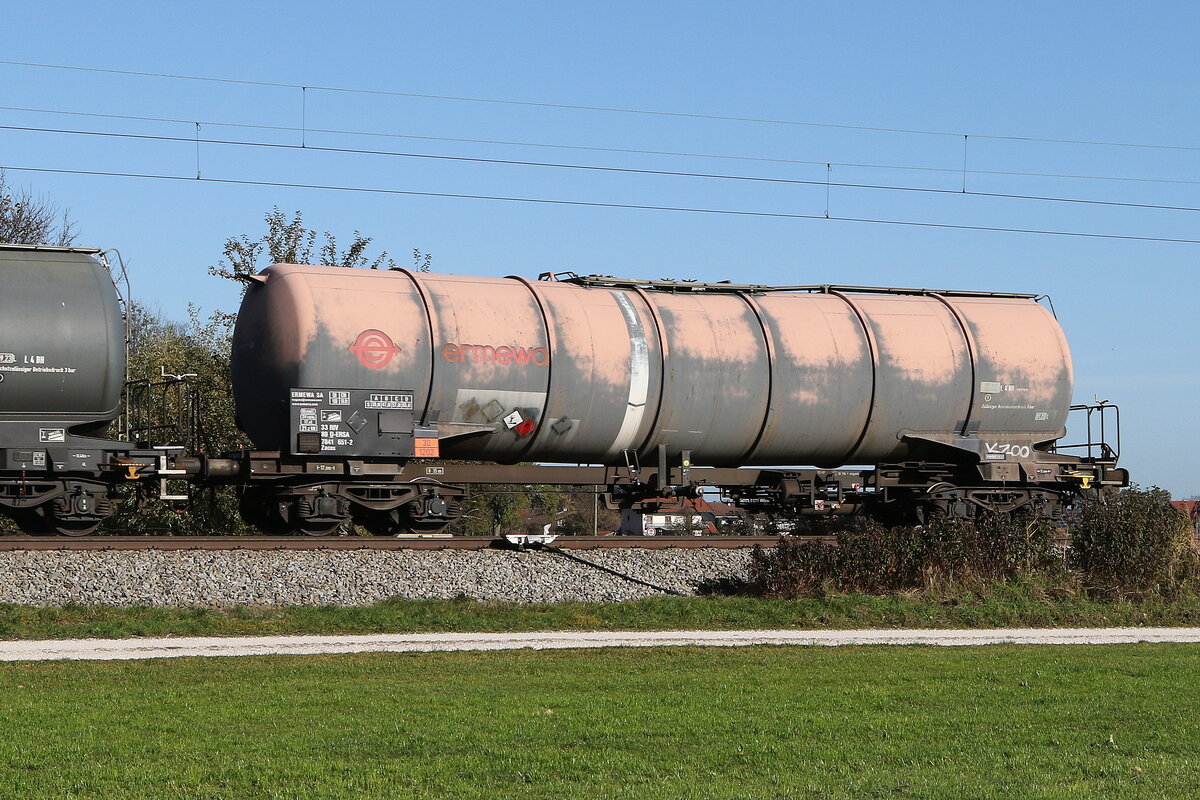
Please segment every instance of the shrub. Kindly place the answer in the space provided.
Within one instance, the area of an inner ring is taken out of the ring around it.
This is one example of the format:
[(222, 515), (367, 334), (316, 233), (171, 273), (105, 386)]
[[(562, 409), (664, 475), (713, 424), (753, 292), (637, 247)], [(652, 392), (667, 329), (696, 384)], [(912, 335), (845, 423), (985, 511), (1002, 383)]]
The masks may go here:
[(1011, 578), (1062, 572), (1062, 558), (1055, 544), (1056, 530), (1047, 522), (1022, 515), (983, 515), (974, 521), (938, 519), (924, 526), (885, 526), (869, 520), (856, 520), (837, 533), (837, 545), (783, 538), (773, 551), (756, 550), (751, 563), (751, 580), (761, 593), (775, 597), (813, 597), (835, 592), (888, 593), (912, 590), (951, 591)]
[(1097, 594), (1109, 597), (1124, 596), (1143, 597), (1156, 594), (1165, 597), (1173, 597), (1200, 578), (1200, 562), (1194, 530), (1187, 517), (1169, 504), (1169, 493), (1155, 487), (1144, 489), (1134, 486), (1119, 492), (1102, 494), (1086, 504), (1072, 525), (1072, 565), (1081, 572), (1088, 587)]
[(1200, 552), (1191, 520), (1169, 504), (1169, 495), (1162, 490), (1133, 488), (1098, 495), (1079, 508), (1069, 527), (1071, 546), (1066, 564), (1056, 540), (1063, 532), (1046, 521), (1021, 515), (982, 514), (973, 520), (937, 519), (926, 525), (890, 527), (858, 518), (838, 529), (811, 525), (806, 533), (836, 533), (837, 545), (784, 538), (774, 550), (754, 552), (750, 574), (751, 584), (765, 596), (791, 598), (818, 597), (833, 593), (886, 594), (916, 590), (943, 598), (994, 591), (1000, 583), (1033, 581), (1046, 586), (1052, 594), (1074, 594), (1080, 587), (1101, 600), (1175, 598), (1186, 592), (1200, 592)]

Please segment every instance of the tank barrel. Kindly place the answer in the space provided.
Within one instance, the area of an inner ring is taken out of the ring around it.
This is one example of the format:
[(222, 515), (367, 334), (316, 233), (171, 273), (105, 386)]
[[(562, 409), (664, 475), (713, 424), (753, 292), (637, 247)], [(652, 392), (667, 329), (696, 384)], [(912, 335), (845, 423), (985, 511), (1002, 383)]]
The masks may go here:
[[(602, 280), (550, 281), (279, 264), (247, 289), (233, 338), (232, 368), (239, 419), (258, 450), (369, 455), (377, 439), (410, 429), (436, 429), (436, 438), (413, 432), (425, 456), (510, 463), (526, 461), (620, 465), (628, 451), (653, 464), (664, 447), (673, 463), (686, 451), (697, 466), (810, 464), (819, 467), (943, 457), (946, 447), (969, 453), (966, 460), (998, 460), (996, 447), (1028, 449), (1061, 435), (1072, 392), (1071, 362), (1064, 333), (1053, 316), (1030, 295), (857, 287), (766, 287)], [(367, 389), (381, 393), (365, 410), (331, 399)], [(312, 390), (315, 404), (302, 418), (288, 419), (299, 391)], [(389, 408), (388, 396), (411, 398)]]

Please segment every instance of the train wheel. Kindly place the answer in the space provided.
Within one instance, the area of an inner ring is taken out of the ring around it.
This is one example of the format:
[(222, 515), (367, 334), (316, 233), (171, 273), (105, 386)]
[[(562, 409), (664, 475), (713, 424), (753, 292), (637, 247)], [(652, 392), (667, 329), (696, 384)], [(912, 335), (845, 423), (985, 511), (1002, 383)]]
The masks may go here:
[(279, 515), (278, 503), (273, 492), (256, 487), (252, 487), (244, 491), (239, 499), (239, 512), (246, 522), (269, 535), (279, 535), (286, 534), (289, 530), (289, 526)]
[(451, 519), (422, 517), (415, 516), (402, 512), (400, 516), (399, 528), (401, 532), (419, 535), (433, 535), (443, 531), (455, 520)]
[(37, 509), (32, 509), (14, 517), (14, 520), (24, 533), (35, 536), (47, 536), (56, 534), (65, 536), (78, 537), (90, 535), (98, 529), (102, 521), (98, 520), (66, 520), (58, 519), (46, 513), (45, 506)]
[(32, 535), (58, 535), (76, 537), (88, 536), (96, 531), (105, 520), (115, 512), (115, 503), (108, 497), (106, 488), (89, 484), (66, 484), (67, 493), (39, 506), (24, 510), (15, 518), (24, 531)]
[(61, 535), (75, 537), (88, 536), (95, 532), (100, 526), (101, 522), (60, 521), (56, 521), (53, 527), (55, 532)]
[(321, 537), (330, 535), (336, 532), (346, 521), (341, 519), (331, 520), (322, 520), (306, 519), (298, 522), (296, 528), (297, 532), (303, 535), (311, 537)]
[(317, 537), (330, 535), (336, 531), (345, 523), (350, 521), (350, 504), (346, 499), (336, 494), (333, 489), (325, 487), (317, 487), (315, 492), (299, 496), (293, 501), (290, 516), (295, 530), (303, 535)]
[(458, 498), (450, 499), (438, 496), (430, 496), (409, 503), (397, 509), (400, 531), (418, 535), (428, 535), (440, 533), (463, 514), (462, 505)]
[(393, 536), (404, 531), (406, 527), (401, 523), (399, 512), (394, 509), (386, 511), (373, 510), (364, 512), (355, 516), (355, 521), (369, 531), (373, 536)]

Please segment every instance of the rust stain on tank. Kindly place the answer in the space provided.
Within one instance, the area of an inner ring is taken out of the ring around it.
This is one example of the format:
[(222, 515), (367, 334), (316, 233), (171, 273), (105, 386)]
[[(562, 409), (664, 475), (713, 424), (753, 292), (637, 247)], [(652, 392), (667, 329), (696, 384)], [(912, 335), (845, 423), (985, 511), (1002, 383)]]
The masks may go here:
[(671, 352), (700, 359), (735, 362), (746, 362), (756, 360), (762, 356), (765, 343), (750, 310), (740, 298), (729, 296), (713, 296), (697, 297), (657, 293), (650, 296), (662, 314), (669, 315), (671, 320)]

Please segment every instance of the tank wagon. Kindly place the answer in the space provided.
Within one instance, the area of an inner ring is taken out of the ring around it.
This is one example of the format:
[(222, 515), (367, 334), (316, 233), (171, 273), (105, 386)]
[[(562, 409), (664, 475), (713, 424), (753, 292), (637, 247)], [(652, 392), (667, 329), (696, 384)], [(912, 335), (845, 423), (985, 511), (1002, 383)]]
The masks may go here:
[[(1072, 390), (1071, 358), (1063, 330), (1035, 295), (861, 287), (736, 285), (545, 274), (537, 280), (277, 264), (250, 278), (234, 332), (232, 362), (238, 422), (256, 448), (211, 458), (167, 446), (146, 450), (105, 440), (75, 479), (96, 493), (122, 478), (148, 484), (178, 475), (199, 484), (238, 484), (246, 519), (267, 530), (326, 534), (352, 519), (381, 534), (440, 531), (460, 515), (463, 496), (474, 484), (555, 484), (600, 487), (611, 506), (655, 510), (714, 486), (745, 509), (816, 515), (863, 513), (895, 519), (1026, 509), (1054, 517), (1086, 489), (1127, 484), (1112, 447), (1089, 439), (1078, 452), (1061, 448)], [(5, 458), (0, 509), (28, 508), (61, 524), (64, 517), (17, 488), (36, 473), (63, 496), (66, 479), (11, 454), (42, 451), (32, 432), (60, 413), (82, 414), (63, 423), (65, 437), (94, 435), (115, 417), (124, 359), (118, 300), (96, 251), (7, 250), (12, 279), (29, 296), (1, 305), (4, 330), (62, 319), (51, 338), (86, 350), (77, 362), (106, 358), (100, 381), (28, 384), (9, 397), (0, 383), (0, 437)], [(71, 264), (61, 289), (39, 289), (34, 274), (50, 262)], [(42, 315), (61, 294), (68, 311)], [(80, 522), (53, 526), (74, 533), (88, 526)], [(22, 342), (12, 357), (35, 352)]]
[(143, 473), (171, 471), (167, 462), (182, 451), (177, 447), (139, 449), (127, 442), (105, 438), (110, 425), (121, 412), (126, 370), (126, 325), (123, 305), (103, 253), (95, 249), (0, 245), (0, 510), (31, 532), (88, 533), (115, 510), (115, 485)]
[[(483, 480), (481, 468), (410, 462), (406, 458), (600, 464), (605, 469), (494, 467), (491, 482), (589, 483), (607, 486), (610, 503), (626, 507), (654, 506), (712, 484), (746, 507), (817, 514), (867, 512), (896, 517), (1030, 507), (1056, 515), (1080, 489), (1127, 482), (1110, 448), (1080, 456), (1054, 452), (1071, 406), (1072, 373), (1068, 342), (1054, 317), (1033, 295), (828, 286), (777, 287), (547, 275), (536, 281), (276, 264), (250, 280), (234, 334), (233, 365), (239, 423), (259, 448), (279, 455), (261, 459), (258, 475), (280, 474), (278, 483), (257, 497), (258, 519), (314, 527), (354, 513), (379, 530), (444, 525), (452, 518), (464, 484)], [(373, 488), (369, 505), (361, 482), (315, 481), (308, 469), (314, 460), (340, 476), (397, 475)], [(287, 465), (307, 471), (304, 480), (284, 477)], [(330, 516), (313, 515), (322, 502)]]

